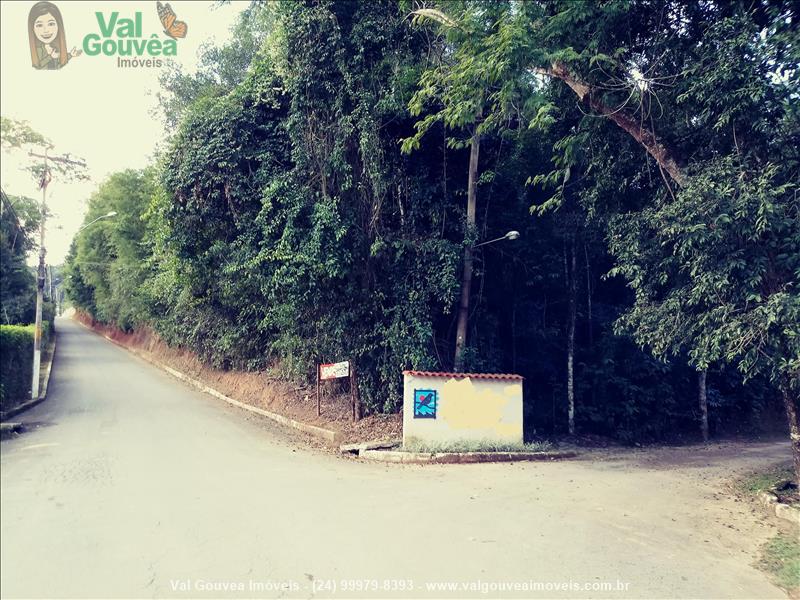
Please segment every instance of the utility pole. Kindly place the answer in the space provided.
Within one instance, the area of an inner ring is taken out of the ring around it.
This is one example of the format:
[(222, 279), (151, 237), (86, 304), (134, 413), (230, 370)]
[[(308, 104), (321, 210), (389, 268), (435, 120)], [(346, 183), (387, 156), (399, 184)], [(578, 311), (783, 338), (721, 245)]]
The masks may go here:
[(45, 246), (46, 195), (48, 185), (51, 179), (48, 163), (48, 160), (71, 167), (86, 167), (85, 163), (71, 159), (67, 156), (48, 156), (48, 150), (46, 147), (43, 155), (30, 152), (30, 156), (43, 159), (43, 169), (40, 181), (40, 187), (42, 194), (39, 240), (39, 260), (37, 276), (37, 290), (33, 366), (31, 398), (35, 400), (39, 398), (39, 381), (41, 357), (42, 313), (43, 299), (46, 275), (45, 258), (46, 253)]
[(34, 401), (39, 398), (39, 388), (41, 353), (42, 303), (43, 305), (45, 256), (46, 252), (44, 243), (45, 239), (46, 195), (49, 173), (47, 149), (45, 149), (45, 154), (41, 157), (44, 161), (44, 166), (40, 182), (40, 188), (42, 192), (42, 199), (40, 213), (39, 252), (39, 260), (37, 276), (37, 294), (35, 318), (34, 350), (31, 396)]
[[(454, 371), (459, 372), (463, 371), (464, 357), (468, 327), (469, 308), (473, 270), (473, 245), (464, 247), (463, 269), (461, 287), (461, 295), (458, 314), (454, 362)], [(468, 170), (466, 227), (466, 234), (470, 235), (475, 226), (476, 220), (476, 206), (479, 152), (480, 148), (480, 137), (477, 120), (473, 129), (470, 147), (470, 156)], [(482, 113), (478, 113), (479, 119)]]

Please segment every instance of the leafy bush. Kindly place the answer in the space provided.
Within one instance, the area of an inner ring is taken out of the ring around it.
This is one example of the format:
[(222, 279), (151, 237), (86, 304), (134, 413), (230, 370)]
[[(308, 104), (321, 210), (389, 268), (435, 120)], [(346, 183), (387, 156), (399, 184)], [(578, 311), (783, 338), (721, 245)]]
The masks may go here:
[(31, 387), (33, 353), (34, 325), (0, 325), (0, 382), (0, 404), (5, 411), (29, 396)]
[(42, 348), (45, 347), (51, 338), (50, 334), (54, 329), (54, 320), (56, 313), (56, 307), (54, 302), (44, 301), (42, 307), (42, 328), (43, 326)]
[(26, 261), (28, 255), (35, 247), (35, 233), (39, 224), (39, 206), (36, 200), (25, 197), (9, 196), (2, 192), (2, 207), (0, 211), (0, 282), (0, 321), (5, 324), (15, 324), (31, 322), (34, 318), (36, 287), (36, 280), (32, 269), (27, 266)]
[[(17, 404), (29, 398), (31, 389), (34, 337), (35, 325), (0, 325), (0, 406), (4, 412)], [(51, 320), (44, 320), (48, 316), (52, 320), (52, 306), (50, 303), (50, 311), (43, 310), (42, 335), (41, 345), (43, 350), (51, 339), (52, 324)]]

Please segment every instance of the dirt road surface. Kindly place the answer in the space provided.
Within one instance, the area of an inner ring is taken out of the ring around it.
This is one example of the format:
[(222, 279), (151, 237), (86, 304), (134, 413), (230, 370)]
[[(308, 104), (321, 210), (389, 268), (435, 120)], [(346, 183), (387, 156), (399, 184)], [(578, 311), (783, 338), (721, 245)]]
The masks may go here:
[(0, 584), (3, 597), (184, 598), (208, 597), (369, 598), (435, 597), (454, 598), (785, 598), (785, 594), (752, 566), (759, 548), (775, 527), (761, 512), (727, 492), (725, 481), (739, 473), (789, 459), (787, 443), (739, 444), (633, 452), (606, 452), (571, 462), (422, 466), (368, 464), (303, 447), (278, 428), (192, 389), (71, 321), (61, 320), (57, 355), (47, 401), (18, 418), (29, 424), (29, 432), (2, 443)]

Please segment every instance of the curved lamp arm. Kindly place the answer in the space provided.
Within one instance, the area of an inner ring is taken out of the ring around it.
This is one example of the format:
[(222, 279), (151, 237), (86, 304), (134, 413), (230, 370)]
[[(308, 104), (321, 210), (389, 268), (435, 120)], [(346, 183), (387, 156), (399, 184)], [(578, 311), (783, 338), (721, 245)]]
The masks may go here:
[(515, 240), (520, 237), (520, 233), (515, 230), (507, 232), (504, 236), (491, 240), (477, 244), (472, 248), (475, 248), (503, 240)]
[(76, 234), (76, 235), (80, 233), (85, 229), (94, 223), (100, 220), (114, 217), (118, 214), (116, 211), (112, 211), (104, 215), (99, 217), (95, 219), (89, 223), (81, 227)]

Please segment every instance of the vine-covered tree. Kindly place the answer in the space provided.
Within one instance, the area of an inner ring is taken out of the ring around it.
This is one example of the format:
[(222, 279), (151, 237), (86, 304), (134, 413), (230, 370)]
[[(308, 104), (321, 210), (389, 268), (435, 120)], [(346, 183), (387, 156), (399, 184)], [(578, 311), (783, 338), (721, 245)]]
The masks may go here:
[[(713, 2), (690, 5), (676, 2), (654, 3), (645, 0), (624, 3), (526, 2), (495, 3), (489, 10), (480, 2), (445, 3), (416, 12), (471, 42), (458, 44), (448, 67), (448, 81), (475, 81), (473, 93), (458, 98), (462, 111), (484, 96), (490, 98), (490, 122), (502, 128), (510, 118), (529, 119), (531, 126), (548, 125), (566, 109), (564, 90), (587, 116), (555, 144), (554, 169), (546, 174), (532, 174), (532, 183), (554, 186), (557, 192), (535, 211), (562, 206), (577, 189), (587, 210), (622, 214), (609, 220), (610, 248), (619, 261), (611, 273), (623, 275), (637, 294), (633, 308), (620, 320), (620, 328), (660, 355), (685, 352), (700, 370), (719, 359), (738, 364), (746, 376), (766, 371), (783, 395), (800, 480), (800, 427), (797, 406), (800, 360), (798, 243), (800, 239), (796, 182), (800, 179), (798, 156), (798, 53), (797, 6), (792, 3)], [(617, 158), (620, 133), (641, 148), (640, 166), (625, 180), (606, 167)], [(429, 95), (434, 76), (421, 77), (421, 93)], [(647, 180), (652, 165), (664, 185)], [(527, 103), (539, 109), (527, 117), (521, 108)], [(488, 29), (474, 26), (484, 18), (492, 25)], [(422, 131), (430, 119), (419, 121)], [(636, 194), (636, 204), (625, 197)]]
[[(698, 368), (705, 373), (711, 435), (762, 427), (781, 396), (775, 391), (796, 372), (796, 239), (797, 123), (795, 10), (790, 3), (570, 2), (432, 2), (311, 2), (253, 3), (230, 45), (206, 49), (199, 74), (168, 74), (162, 105), (178, 127), (151, 176), (117, 173), (91, 202), (92, 216), (117, 209), (122, 217), (82, 232), (69, 259), (74, 303), (99, 319), (127, 328), (149, 325), (171, 344), (189, 348), (219, 368), (259, 369), (307, 382), (318, 361), (355, 360), (369, 411), (393, 411), (399, 404), (402, 368), (518, 372), (525, 376), (526, 434), (595, 433), (633, 442), (699, 434)], [(473, 247), (513, 229), (521, 233), (519, 240)], [(676, 319), (686, 327), (667, 330)]]
[(2, 205), (0, 216), (0, 289), (0, 318), (3, 324), (29, 323), (33, 320), (35, 308), (36, 282), (32, 271), (27, 265), (28, 254), (36, 248), (36, 232), (39, 226), (40, 208), (36, 201), (27, 197), (7, 196), (5, 192), (0, 190)]

